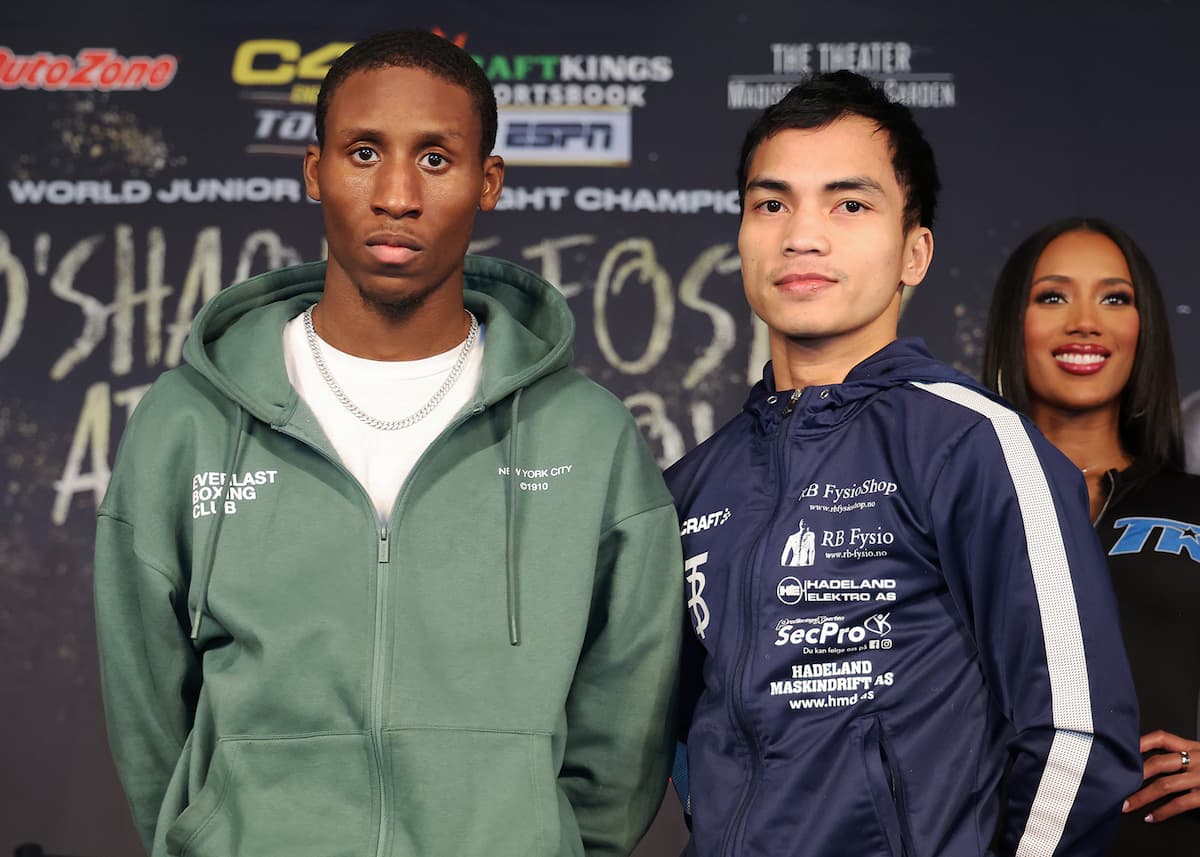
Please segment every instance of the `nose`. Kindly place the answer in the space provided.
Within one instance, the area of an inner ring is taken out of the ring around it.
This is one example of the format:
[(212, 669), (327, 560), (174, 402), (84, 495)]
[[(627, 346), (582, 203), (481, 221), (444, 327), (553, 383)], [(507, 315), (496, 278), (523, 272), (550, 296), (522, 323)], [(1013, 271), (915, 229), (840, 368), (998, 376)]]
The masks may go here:
[(1069, 304), (1069, 311), (1067, 319), (1067, 333), (1077, 335), (1094, 336), (1102, 333), (1097, 312), (1097, 307), (1093, 302), (1085, 300), (1078, 300)]
[(783, 252), (785, 256), (809, 254), (824, 255), (830, 252), (830, 240), (826, 220), (815, 205), (800, 205), (788, 218), (783, 237)]
[(420, 216), (421, 210), (421, 185), (417, 166), (395, 159), (378, 164), (374, 170), (371, 198), (372, 209), (375, 213), (396, 218)]

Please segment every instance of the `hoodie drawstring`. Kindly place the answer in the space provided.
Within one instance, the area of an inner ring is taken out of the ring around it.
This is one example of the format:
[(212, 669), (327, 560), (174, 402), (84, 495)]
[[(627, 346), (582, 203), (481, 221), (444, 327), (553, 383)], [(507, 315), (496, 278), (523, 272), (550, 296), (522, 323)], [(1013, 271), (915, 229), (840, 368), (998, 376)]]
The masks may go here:
[(517, 501), (517, 474), (518, 426), (519, 405), (522, 389), (517, 389), (514, 395), (510, 415), (510, 423), (508, 461), (509, 467), (508, 500), (506, 511), (506, 566), (507, 610), (510, 644), (515, 646), (520, 644), (518, 606), (518, 578), (516, 561), (517, 539), (515, 506)]
[[(222, 500), (218, 505), (215, 520), (209, 531), (200, 567), (200, 577), (198, 583), (198, 595), (191, 630), (191, 638), (194, 642), (199, 636), (202, 614), (207, 608), (209, 587), (215, 560), (216, 547), (221, 527), (225, 517), (225, 504)], [(249, 413), (238, 405), (238, 416), (229, 448), (231, 452), (223, 472), (228, 480), (232, 481), (244, 435), (249, 429)], [(222, 497), (227, 493), (222, 490)], [(228, 481), (224, 487), (228, 487)]]

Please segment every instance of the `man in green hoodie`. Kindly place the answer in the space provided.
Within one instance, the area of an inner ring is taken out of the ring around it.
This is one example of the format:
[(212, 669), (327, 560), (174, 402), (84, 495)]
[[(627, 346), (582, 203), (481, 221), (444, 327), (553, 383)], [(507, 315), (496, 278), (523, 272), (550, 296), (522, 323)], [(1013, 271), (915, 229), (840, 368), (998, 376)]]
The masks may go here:
[(476, 211), (496, 206), (505, 168), (493, 155), (497, 111), (489, 81), (465, 52), (431, 33), (401, 32), (372, 37), (350, 49), (330, 68), (317, 105), (318, 141), (304, 157), (307, 192), (322, 204), (329, 261), (271, 272), (225, 290), (198, 314), (185, 350), (185, 365), (164, 375), (147, 394), (127, 429), (96, 531), (96, 602), (106, 709), (114, 756), (146, 848), (153, 855), (315, 856), (626, 855), (649, 825), (666, 785), (681, 614), (679, 538), (671, 498), (626, 409), (570, 367), (574, 323), (561, 295), (529, 272), (499, 260), (465, 257)]

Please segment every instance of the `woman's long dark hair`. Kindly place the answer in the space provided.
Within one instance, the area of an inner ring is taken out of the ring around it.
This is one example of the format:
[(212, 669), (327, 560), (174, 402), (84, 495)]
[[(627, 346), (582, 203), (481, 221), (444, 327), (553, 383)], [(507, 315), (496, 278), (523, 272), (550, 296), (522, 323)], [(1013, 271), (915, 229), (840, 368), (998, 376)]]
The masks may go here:
[(1126, 232), (1103, 220), (1095, 218), (1068, 218), (1046, 226), (1027, 238), (1012, 254), (1003, 267), (993, 293), (987, 322), (982, 381), (991, 389), (1006, 397), (1019, 411), (1028, 414), (1032, 403), (1027, 378), (1024, 342), (1024, 320), (1036, 264), (1049, 243), (1064, 233), (1078, 231), (1091, 232), (1106, 236), (1120, 249), (1131, 273), (1135, 304), (1139, 317), (1139, 332), (1132, 371), (1121, 397), (1119, 417), (1120, 440), (1125, 450), (1137, 460), (1183, 469), (1184, 457), (1177, 377), (1166, 309), (1156, 276), (1146, 256)]

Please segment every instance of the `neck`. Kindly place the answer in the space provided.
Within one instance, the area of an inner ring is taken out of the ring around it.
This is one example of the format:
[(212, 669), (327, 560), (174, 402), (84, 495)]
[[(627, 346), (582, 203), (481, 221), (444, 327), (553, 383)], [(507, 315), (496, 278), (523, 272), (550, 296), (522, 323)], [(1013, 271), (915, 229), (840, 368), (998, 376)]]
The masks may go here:
[(1133, 461), (1121, 445), (1119, 435), (1119, 406), (1115, 403), (1100, 409), (1085, 411), (1067, 411), (1036, 403), (1031, 408), (1031, 417), (1042, 433), (1082, 471), (1089, 477), (1101, 475), (1111, 469), (1122, 470)]
[(313, 323), (317, 334), (334, 348), (357, 357), (380, 361), (409, 361), (423, 359), (451, 350), (461, 343), (469, 330), (470, 320), (465, 310), (461, 291), (444, 289), (429, 295), (418, 305), (403, 313), (391, 313), (365, 299), (356, 292), (327, 288), (313, 312)]
[(894, 328), (889, 336), (880, 336), (879, 332), (865, 331), (834, 339), (791, 339), (774, 330), (770, 331), (770, 349), (776, 390), (800, 389), (841, 383), (855, 366), (896, 339)]

